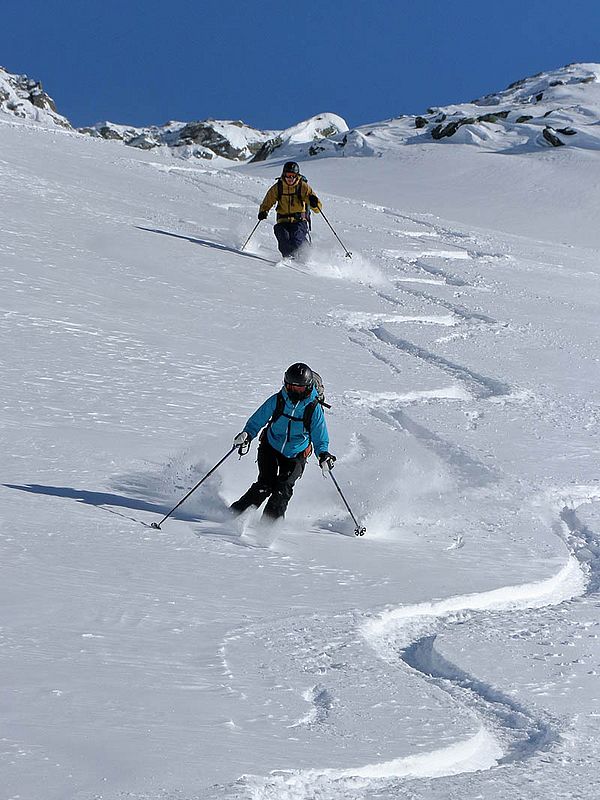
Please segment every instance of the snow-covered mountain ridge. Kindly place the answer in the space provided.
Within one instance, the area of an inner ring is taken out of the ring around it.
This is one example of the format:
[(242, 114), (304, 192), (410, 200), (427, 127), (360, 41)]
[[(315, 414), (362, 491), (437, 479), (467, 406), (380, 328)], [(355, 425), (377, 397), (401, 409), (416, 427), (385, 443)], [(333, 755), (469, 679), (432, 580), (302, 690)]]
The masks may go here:
[[(489, 151), (522, 152), (547, 147), (575, 146), (584, 149), (600, 149), (600, 64), (588, 63), (570, 65), (514, 82), (504, 90), (466, 103), (430, 108), (423, 114), (407, 115), (381, 122), (358, 127), (346, 136), (335, 136), (319, 145), (319, 153), (324, 156), (353, 155), (379, 155), (401, 146), (429, 142), (470, 144)], [(297, 156), (317, 154), (305, 147), (297, 149)]]
[[(171, 120), (165, 124), (139, 127), (105, 121), (77, 129), (80, 133), (110, 140), (120, 141), (129, 146), (145, 150), (161, 148), (179, 158), (223, 159), (233, 161), (263, 160), (277, 148), (302, 144), (310, 145), (336, 134), (342, 134), (348, 130), (346, 121), (334, 113), (322, 113), (282, 131), (264, 131), (256, 129), (239, 120), (219, 120), (209, 119), (185, 122)], [(73, 129), (68, 119), (57, 112), (54, 102), (43, 90), (40, 82), (23, 75), (11, 74), (0, 66), (0, 111), (22, 118)]]
[[(429, 142), (470, 144), (489, 151), (518, 152), (567, 145), (584, 149), (600, 149), (600, 63), (584, 63), (570, 65), (516, 81), (505, 89), (468, 102), (430, 108), (422, 114), (408, 115), (350, 129), (344, 119), (334, 113), (322, 113), (282, 131), (261, 131), (241, 121), (207, 119), (187, 122), (171, 121), (163, 125), (136, 127), (106, 121), (79, 129), (80, 133), (122, 142), (129, 146), (147, 150), (161, 148), (177, 158), (222, 159), (226, 162), (264, 161), (269, 159), (356, 156), (378, 156), (401, 146)], [(23, 76), (12, 75), (0, 68), (0, 110), (44, 123), (71, 127), (68, 120), (56, 112), (53, 101), (42, 91), (40, 83)]]
[(121, 140), (127, 145), (147, 150), (164, 146), (176, 157), (212, 159), (218, 157), (235, 161), (264, 160), (275, 150), (282, 147), (313, 143), (348, 130), (346, 122), (336, 114), (322, 113), (283, 131), (260, 131), (240, 121), (210, 119), (190, 122), (170, 122), (165, 125), (142, 128), (129, 127), (108, 122), (99, 123), (89, 128), (80, 129), (81, 132), (107, 139)]
[(567, 143), (578, 147), (600, 149), (600, 133), (596, 129), (600, 120), (600, 64), (570, 64), (560, 69), (543, 73), (514, 82), (503, 91), (490, 94), (469, 103), (429, 109), (427, 114), (414, 119), (415, 127), (436, 140), (450, 139), (480, 146), (493, 150), (504, 150), (543, 145), (561, 146)]

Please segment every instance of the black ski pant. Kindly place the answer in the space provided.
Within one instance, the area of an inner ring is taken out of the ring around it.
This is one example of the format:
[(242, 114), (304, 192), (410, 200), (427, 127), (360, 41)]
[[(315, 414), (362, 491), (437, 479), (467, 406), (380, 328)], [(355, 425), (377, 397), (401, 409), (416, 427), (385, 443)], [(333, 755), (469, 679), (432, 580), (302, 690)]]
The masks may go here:
[(308, 235), (308, 224), (305, 219), (300, 221), (280, 222), (274, 226), (274, 232), (278, 242), (278, 249), (284, 258), (291, 255), (303, 245)]
[(268, 497), (269, 499), (263, 513), (263, 517), (274, 519), (284, 517), (289, 502), (292, 496), (295, 482), (302, 476), (306, 463), (306, 459), (302, 457), (294, 458), (287, 458), (277, 451), (267, 442), (265, 437), (259, 445), (257, 459), (259, 472), (257, 480), (246, 493), (230, 506), (232, 510), (240, 513), (252, 506), (259, 507)]

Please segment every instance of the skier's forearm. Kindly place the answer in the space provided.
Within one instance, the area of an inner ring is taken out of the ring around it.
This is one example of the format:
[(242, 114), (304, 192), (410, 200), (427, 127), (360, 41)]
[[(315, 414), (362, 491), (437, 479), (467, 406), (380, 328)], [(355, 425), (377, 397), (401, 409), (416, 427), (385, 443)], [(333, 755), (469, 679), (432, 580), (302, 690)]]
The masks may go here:
[(261, 204), (260, 203), (259, 211), (263, 212), (268, 213), (275, 203), (277, 199), (276, 191), (276, 187), (271, 187), (265, 196)]
[(243, 429), (249, 434), (251, 438), (255, 438), (259, 431), (264, 427), (271, 417), (275, 409), (276, 399), (276, 395), (271, 396), (251, 415)]

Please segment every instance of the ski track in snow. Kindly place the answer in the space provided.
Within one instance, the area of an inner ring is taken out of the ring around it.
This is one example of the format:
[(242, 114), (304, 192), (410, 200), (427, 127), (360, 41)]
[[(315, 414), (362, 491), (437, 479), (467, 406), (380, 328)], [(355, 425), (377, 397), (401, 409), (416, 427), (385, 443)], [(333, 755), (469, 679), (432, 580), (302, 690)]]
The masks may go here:
[[(410, 778), (436, 778), (488, 770), (532, 757), (549, 749), (561, 739), (561, 724), (543, 711), (529, 709), (498, 688), (484, 683), (445, 659), (435, 649), (436, 635), (453, 625), (484, 624), (491, 614), (498, 625), (502, 624), (501, 615), (553, 606), (596, 591), (600, 585), (600, 537), (579, 521), (573, 507), (600, 499), (600, 488), (582, 486), (538, 498), (533, 502), (545, 505), (551, 503), (557, 513), (555, 533), (566, 541), (570, 554), (564, 566), (552, 577), (537, 582), (395, 608), (355, 623), (356, 627), (341, 632), (323, 651), (319, 636), (320, 624), (310, 633), (316, 638), (312, 645), (305, 642), (304, 649), (335, 669), (345, 665), (335, 663), (336, 652), (342, 652), (355, 637), (356, 630), (380, 660), (394, 667), (405, 666), (470, 710), (481, 723), (479, 731), (467, 740), (426, 753), (343, 769), (279, 770), (267, 777), (243, 776), (234, 787), (220, 787), (215, 797), (247, 797), (253, 800), (302, 800), (344, 798), (371, 798), (378, 791)], [(335, 693), (318, 683), (304, 698), (314, 706), (296, 725), (322, 724), (336, 701)], [(305, 638), (308, 626), (305, 620), (300, 626)], [(270, 636), (277, 639), (277, 632), (270, 630)]]
[(468, 490), (475, 487), (480, 488), (498, 483), (498, 475), (495, 470), (469, 454), (456, 443), (442, 437), (414, 420), (402, 410), (395, 410), (389, 411), (373, 409), (371, 414), (389, 426), (398, 430), (403, 431), (411, 435), (437, 456), (450, 467), (457, 479), (457, 490)]
[[(548, 715), (532, 711), (495, 687), (488, 686), (447, 661), (435, 652), (435, 638), (440, 629), (456, 624), (481, 623), (486, 615), (536, 609), (559, 604), (586, 592), (586, 581), (578, 559), (571, 555), (562, 569), (548, 580), (392, 609), (359, 624), (359, 633), (381, 660), (396, 668), (401, 663), (420, 674), (427, 682), (437, 685), (481, 720), (480, 730), (467, 740), (426, 753), (343, 769), (280, 770), (267, 777), (243, 776), (232, 793), (223, 796), (248, 797), (254, 800), (310, 800), (314, 798), (369, 797), (380, 788), (380, 782), (413, 778), (434, 778), (484, 770), (527, 758), (552, 746), (560, 738), (560, 726)], [(316, 685), (306, 698), (314, 707), (299, 724), (317, 724), (323, 722), (335, 700), (335, 695), (322, 685)], [(320, 653), (317, 629), (312, 632), (316, 639), (312, 647), (305, 644), (307, 652)], [(355, 634), (349, 629), (339, 640), (350, 642)], [(361, 673), (366, 669), (365, 664), (360, 664)], [(306, 622), (301, 627), (306, 636)]]
[[(403, 293), (415, 297), (428, 303), (446, 308), (452, 315), (461, 320), (468, 322), (475, 321), (491, 325), (497, 324), (495, 320), (486, 315), (466, 309), (464, 306), (459, 306), (441, 298), (435, 297), (419, 290), (410, 289), (402, 285), (397, 288)], [(402, 298), (395, 298), (379, 291), (379, 296), (391, 303), (403, 306)]]
[[(580, 522), (574, 509), (564, 505), (556, 514), (555, 532), (565, 540), (569, 554), (565, 564), (553, 577), (537, 582), (393, 609), (365, 621), (350, 620), (339, 641), (354, 642), (357, 631), (379, 659), (394, 668), (411, 669), (426, 682), (435, 685), (480, 721), (480, 728), (472, 737), (438, 750), (344, 769), (277, 770), (267, 777), (243, 776), (234, 787), (215, 787), (219, 797), (246, 797), (256, 800), (335, 800), (339, 798), (369, 798), (388, 781), (467, 774), (521, 761), (552, 747), (560, 738), (560, 724), (542, 711), (531, 710), (497, 687), (485, 684), (436, 652), (435, 644), (438, 633), (457, 624), (485, 625), (487, 619), (521, 610), (529, 611), (560, 604), (600, 587), (600, 539)], [(507, 382), (481, 374), (389, 331), (386, 324), (455, 326), (459, 322), (475, 331), (500, 324), (489, 316), (403, 285), (414, 278), (404, 277), (396, 282), (399, 298), (374, 288), (374, 293), (387, 303), (402, 307), (402, 293), (451, 312), (444, 316), (350, 312), (340, 311), (331, 315), (348, 328), (350, 340), (394, 371), (398, 370), (392, 353), (417, 359), (451, 377), (456, 383), (444, 389), (398, 393), (347, 393), (346, 398), (385, 424), (415, 437), (445, 462), (466, 490), (498, 483), (499, 474), (457, 446), (410, 419), (401, 406), (419, 402), (482, 402), (519, 396)], [(452, 287), (470, 288), (468, 280), (422, 261), (434, 257), (469, 262), (478, 258), (479, 252), (462, 250), (457, 245), (455, 250), (384, 251), (383, 256), (401, 260)], [(303, 697), (312, 707), (294, 725), (323, 725), (338, 700), (334, 690), (319, 682)], [(402, 235), (438, 240), (460, 240), (461, 235), (432, 224), (430, 231)], [(305, 653), (332, 651), (320, 641), (321, 623), (312, 632), (314, 643), (305, 646)], [(600, 493), (583, 489), (578, 502), (600, 497)], [(550, 494), (543, 499), (547, 507), (558, 505)], [(389, 209), (378, 209), (401, 219), (411, 219)], [(333, 656), (326, 663), (330, 668)]]
[(407, 340), (395, 336), (383, 326), (369, 327), (369, 332), (380, 341), (414, 357), (433, 365), (449, 374), (467, 386), (475, 397), (485, 399), (492, 397), (502, 397), (511, 393), (511, 388), (506, 384), (495, 379), (478, 374), (467, 368), (452, 362)]

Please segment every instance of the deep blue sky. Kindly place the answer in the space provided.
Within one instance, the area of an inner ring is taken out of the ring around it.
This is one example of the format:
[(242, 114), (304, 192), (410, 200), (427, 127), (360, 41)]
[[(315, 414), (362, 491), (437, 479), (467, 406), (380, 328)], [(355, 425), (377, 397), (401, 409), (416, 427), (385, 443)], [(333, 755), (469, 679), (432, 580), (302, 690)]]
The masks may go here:
[(41, 80), (61, 111), (78, 127), (105, 119), (137, 125), (206, 118), (241, 119), (258, 128), (281, 129), (325, 110), (340, 114), (352, 126), (425, 110), (428, 106), (468, 101), (528, 75), (576, 61), (599, 61), (600, 3), (596, 0), (506, 0), (494, 4), (479, 0), (412, 0), (300, 0), (289, 4), (281, 0), (177, 0), (171, 3), (152, 0), (18, 0), (2, 8), (0, 66)]

